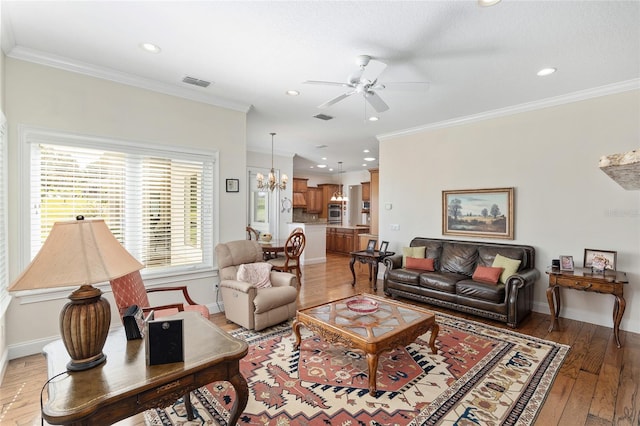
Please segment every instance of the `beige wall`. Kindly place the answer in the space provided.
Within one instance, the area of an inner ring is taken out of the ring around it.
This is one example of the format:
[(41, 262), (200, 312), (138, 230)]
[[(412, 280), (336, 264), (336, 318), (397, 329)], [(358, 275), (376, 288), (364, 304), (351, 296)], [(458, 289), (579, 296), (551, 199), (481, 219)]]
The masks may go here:
[[(19, 232), (24, 226), (18, 197), (22, 172), (19, 155), (19, 126), (24, 125), (90, 135), (162, 145), (182, 146), (219, 152), (218, 201), (221, 208), (215, 224), (220, 241), (244, 238), (245, 218), (236, 211), (246, 211), (246, 196), (236, 194), (229, 194), (224, 191), (224, 177), (237, 176), (239, 170), (246, 170), (246, 113), (221, 108), (66, 71), (9, 58), (6, 61), (6, 113), (9, 123), (9, 173), (10, 275), (13, 280), (21, 271), (20, 254), (25, 253)], [(58, 335), (58, 314), (66, 299), (24, 304), (19, 298), (14, 298), (7, 314), (7, 339), (10, 350), (10, 357), (19, 356)], [(189, 290), (194, 299), (215, 309), (216, 299), (214, 288), (216, 277), (212, 271), (208, 276), (200, 276), (188, 280)], [(119, 325), (119, 320), (114, 314), (111, 325)], [(194, 277), (179, 277), (180, 281)]]
[[(640, 141), (640, 92), (636, 90), (453, 127), (430, 130), (382, 139), (380, 149), (380, 239), (390, 241), (390, 249), (398, 251), (414, 237), (442, 237), (441, 190), (515, 187), (515, 243), (532, 245), (536, 248), (537, 264), (541, 277), (536, 284), (534, 310), (549, 314), (545, 292), (548, 282), (544, 269), (559, 255), (573, 255), (577, 267), (581, 266), (584, 248), (618, 251), (618, 269), (627, 272), (631, 283), (625, 289), (627, 304), (621, 329), (640, 332), (640, 241), (640, 191), (625, 191), (597, 167), (600, 156), (638, 149)], [(567, 290), (562, 292), (563, 304), (562, 316), (612, 327), (613, 297)], [(391, 224), (399, 224), (399, 231), (391, 231)], [(385, 203), (391, 203), (391, 210), (385, 209)]]

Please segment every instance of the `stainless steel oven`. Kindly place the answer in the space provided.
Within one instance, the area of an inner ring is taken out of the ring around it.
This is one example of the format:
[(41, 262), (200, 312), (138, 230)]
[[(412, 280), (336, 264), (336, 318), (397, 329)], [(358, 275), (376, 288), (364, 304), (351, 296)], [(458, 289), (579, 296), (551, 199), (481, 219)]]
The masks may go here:
[(341, 217), (342, 219), (342, 208), (341, 204), (328, 204), (328, 215), (327, 222), (331, 224), (341, 224), (342, 222)]

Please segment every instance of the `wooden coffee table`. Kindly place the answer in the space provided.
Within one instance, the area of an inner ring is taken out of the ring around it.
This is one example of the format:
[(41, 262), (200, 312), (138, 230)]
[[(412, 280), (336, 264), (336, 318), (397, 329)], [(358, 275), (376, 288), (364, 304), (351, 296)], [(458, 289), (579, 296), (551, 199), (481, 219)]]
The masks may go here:
[[(364, 351), (367, 357), (369, 380), (369, 393), (374, 397), (377, 389), (376, 377), (379, 355), (383, 352), (392, 350), (400, 346), (405, 346), (411, 343), (419, 336), (431, 330), (431, 334), (429, 344), (433, 353), (437, 353), (435, 343), (439, 330), (434, 314), (418, 307), (389, 299), (367, 294), (360, 294), (298, 311), (292, 325), (296, 338), (295, 348), (299, 350), (301, 341), (300, 326), (304, 326), (324, 339), (331, 344), (340, 344), (355, 349)], [(358, 297), (367, 297), (378, 303), (378, 309), (375, 313), (365, 314), (358, 313), (348, 309), (346, 302)]]

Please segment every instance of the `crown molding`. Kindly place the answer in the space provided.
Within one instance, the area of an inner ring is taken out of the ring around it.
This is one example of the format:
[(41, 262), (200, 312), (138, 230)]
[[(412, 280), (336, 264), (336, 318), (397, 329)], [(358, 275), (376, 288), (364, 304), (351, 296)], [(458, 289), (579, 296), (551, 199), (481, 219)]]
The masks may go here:
[(536, 101), (463, 117), (456, 118), (426, 125), (409, 128), (375, 136), (380, 141), (400, 136), (405, 136), (426, 131), (451, 127), (512, 115), (585, 100), (628, 91), (640, 89), (640, 79), (633, 79), (604, 86), (597, 87), (568, 94)]
[(16, 45), (7, 55), (8, 57), (60, 69), (67, 71), (86, 75), (156, 92), (237, 111), (247, 114), (252, 105), (250, 105), (215, 97), (209, 94), (197, 91), (190, 88), (183, 88), (170, 84), (163, 83), (107, 68), (85, 63), (23, 47)]

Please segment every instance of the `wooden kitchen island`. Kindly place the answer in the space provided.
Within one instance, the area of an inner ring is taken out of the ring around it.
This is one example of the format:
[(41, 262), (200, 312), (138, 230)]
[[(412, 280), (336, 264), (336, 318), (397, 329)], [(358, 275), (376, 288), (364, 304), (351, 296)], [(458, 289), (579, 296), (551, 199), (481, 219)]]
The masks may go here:
[(351, 252), (359, 250), (359, 235), (365, 233), (369, 233), (369, 227), (357, 226), (328, 225), (326, 233), (326, 250), (329, 252), (349, 255)]

